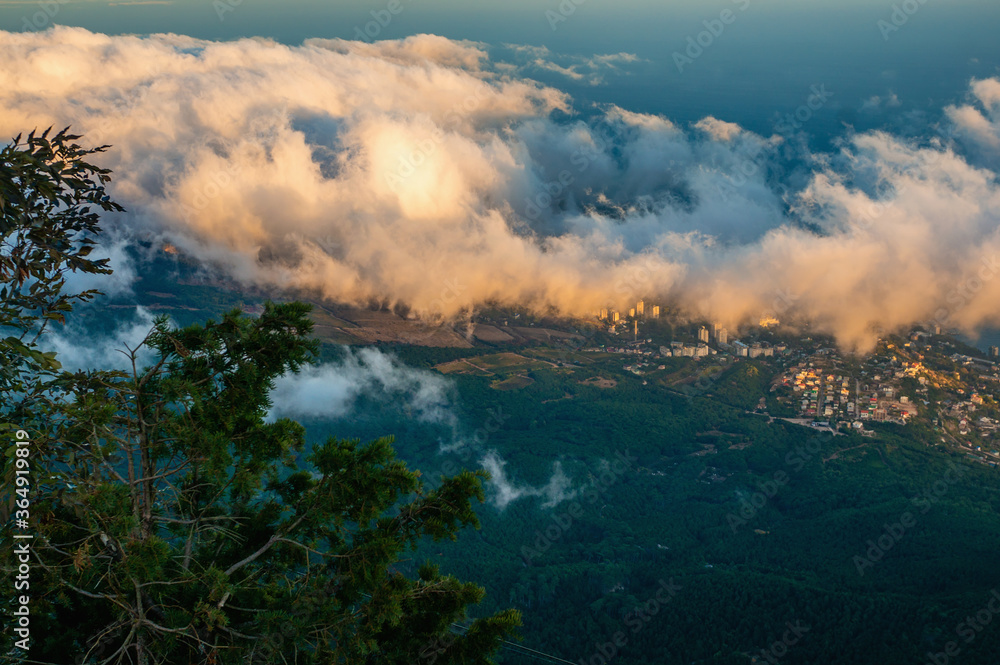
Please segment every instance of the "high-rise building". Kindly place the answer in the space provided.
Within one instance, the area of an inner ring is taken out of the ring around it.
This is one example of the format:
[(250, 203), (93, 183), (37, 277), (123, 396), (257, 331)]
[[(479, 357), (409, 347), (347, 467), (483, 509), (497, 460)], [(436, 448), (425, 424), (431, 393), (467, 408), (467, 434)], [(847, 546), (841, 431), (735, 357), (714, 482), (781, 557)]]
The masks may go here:
[(718, 336), (721, 329), (721, 324), (717, 322), (712, 324), (712, 336), (718, 341)]
[(703, 326), (698, 330), (698, 341), (706, 343), (709, 341), (709, 332), (707, 328)]
[(620, 318), (620, 316), (619, 312), (615, 311), (612, 314), (612, 321), (615, 323), (619, 322)]
[(629, 316), (633, 318), (636, 316), (636, 312), (635, 308), (631, 308), (629, 311)]
[(656, 305), (655, 304), (652, 308), (652, 317), (655, 318), (659, 318), (660, 316), (660, 306)]
[(644, 301), (640, 299), (637, 303), (636, 308), (636, 312), (639, 316), (643, 316), (644, 314)]
[(602, 320), (606, 320), (608, 317), (608, 309), (604, 308), (601, 308), (599, 314), (599, 318)]
[(1000, 357), (1000, 347), (996, 346), (989, 346), (989, 357), (995, 359)]
[(728, 330), (725, 328), (721, 328), (717, 334), (716, 340), (718, 344), (723, 345), (728, 345)]

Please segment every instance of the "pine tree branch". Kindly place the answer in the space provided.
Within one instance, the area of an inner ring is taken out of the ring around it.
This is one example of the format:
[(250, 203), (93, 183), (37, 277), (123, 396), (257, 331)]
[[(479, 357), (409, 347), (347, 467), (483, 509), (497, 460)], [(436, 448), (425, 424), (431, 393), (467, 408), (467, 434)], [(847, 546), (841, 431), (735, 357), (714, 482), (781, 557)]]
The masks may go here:
[[(254, 561), (269, 550), (275, 543), (282, 540), (283, 536), (275, 534), (271, 536), (267, 542), (256, 551), (230, 567), (225, 572), (226, 576), (230, 576), (236, 571)], [(290, 532), (296, 528), (305, 518), (308, 512), (305, 512), (291, 525), (286, 529), (286, 533)]]

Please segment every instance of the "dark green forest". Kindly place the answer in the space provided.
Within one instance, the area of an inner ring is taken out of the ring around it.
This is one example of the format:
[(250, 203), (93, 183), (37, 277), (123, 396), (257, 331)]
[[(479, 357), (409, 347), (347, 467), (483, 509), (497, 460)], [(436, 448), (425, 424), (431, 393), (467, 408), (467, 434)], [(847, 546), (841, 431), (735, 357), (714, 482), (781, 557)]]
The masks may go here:
[[(488, 450), (497, 451), (508, 463), (505, 470), (514, 484), (544, 486), (558, 460), (579, 494), (549, 508), (542, 497), (520, 498), (500, 510), (490, 504), (479, 508), (482, 531), (464, 533), (453, 548), (425, 547), (420, 552), (460, 577), (476, 580), (487, 588), (489, 603), (520, 608), (524, 615), (523, 643), (572, 661), (590, 662), (619, 631), (628, 639), (613, 658), (618, 664), (767, 662), (761, 651), (782, 640), (790, 624), (810, 627), (779, 660), (790, 663), (915, 663), (957, 641), (963, 663), (991, 663), (1000, 649), (1000, 620), (968, 640), (966, 618), (985, 611), (1000, 583), (1000, 476), (995, 469), (967, 462), (961, 455), (928, 445), (927, 429), (877, 424), (878, 437), (834, 436), (746, 412), (762, 397), (771, 373), (765, 361), (742, 361), (716, 377), (698, 394), (684, 395), (626, 372), (606, 354), (592, 354), (591, 363), (530, 372), (535, 383), (518, 390), (495, 390), (487, 377), (455, 375), (457, 404), (469, 443), (454, 453), (439, 454), (440, 431), (414, 422), (390, 404), (371, 403), (348, 420), (306, 422), (310, 438), (338, 431), (364, 436), (393, 431), (399, 453), (428, 476), (474, 464)], [(448, 350), (401, 347), (385, 349), (418, 368), (493, 350)], [(665, 603), (654, 602), (661, 581), (671, 581), (681, 588)], [(579, 383), (596, 373), (616, 380), (614, 389)], [(608, 470), (618, 452), (635, 460), (620, 475)], [(532, 662), (504, 652), (505, 662)]]

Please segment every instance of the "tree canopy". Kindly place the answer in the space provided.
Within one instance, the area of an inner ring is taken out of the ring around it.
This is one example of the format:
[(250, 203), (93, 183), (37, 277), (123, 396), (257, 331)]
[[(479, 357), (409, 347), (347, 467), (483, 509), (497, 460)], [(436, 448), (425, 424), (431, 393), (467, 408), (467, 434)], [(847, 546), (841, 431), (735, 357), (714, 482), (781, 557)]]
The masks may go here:
[[(31, 650), (8, 652), (27, 663), (485, 663), (521, 621), (514, 609), (470, 621), (466, 608), (483, 600), (483, 589), (443, 574), (428, 562), (413, 580), (397, 571), (399, 561), (423, 539), (453, 539), (466, 526), (479, 527), (472, 500), (482, 500), (484, 472), (462, 471), (431, 490), (394, 453), (390, 436), (366, 443), (334, 437), (308, 448), (301, 424), (271, 415), (269, 394), (276, 378), (312, 362), (316, 355), (308, 304), (268, 304), (258, 318), (233, 310), (218, 320), (179, 329), (161, 316), (141, 345), (125, 349), (130, 367), (125, 371), (62, 372), (54, 355), (41, 352), (39, 341), (48, 321), (62, 322), (75, 303), (93, 299), (95, 292), (66, 293), (66, 271), (109, 273), (107, 261), (88, 259), (99, 232), (99, 212), (122, 210), (103, 191), (109, 173), (83, 161), (91, 153), (71, 142), (79, 138), (64, 132), (16, 139), (0, 153), (2, 326), (11, 332), (0, 344), (5, 370), (0, 389), (8, 425), (31, 433), (33, 558)], [(4, 456), (6, 495), (12, 492), (13, 445)], [(0, 564), (11, 574), (9, 552)]]

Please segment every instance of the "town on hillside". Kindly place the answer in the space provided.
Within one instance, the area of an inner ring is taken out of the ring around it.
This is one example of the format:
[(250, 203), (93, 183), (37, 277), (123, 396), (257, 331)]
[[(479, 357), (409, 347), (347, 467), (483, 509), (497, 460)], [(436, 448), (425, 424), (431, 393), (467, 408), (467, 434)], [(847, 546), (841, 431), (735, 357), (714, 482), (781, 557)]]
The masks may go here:
[(970, 459), (995, 467), (1000, 460), (1000, 366), (1000, 350), (992, 345), (986, 354), (959, 341), (956, 331), (944, 331), (937, 325), (918, 327), (901, 336), (876, 332), (876, 349), (868, 355), (845, 354), (826, 336), (805, 334), (785, 326), (774, 316), (762, 316), (757, 323), (732, 332), (718, 323), (690, 323), (670, 318), (665, 308), (640, 301), (626, 314), (605, 308), (594, 315), (604, 334), (604, 343), (588, 346), (585, 351), (623, 355), (622, 370), (649, 378), (674, 370), (661, 363), (668, 358), (688, 358), (703, 365), (696, 375), (709, 377), (723, 368), (747, 360), (766, 363), (774, 372), (768, 395), (762, 398), (757, 413), (835, 432), (849, 430), (873, 437), (872, 423), (930, 426), (941, 445), (962, 448)]

